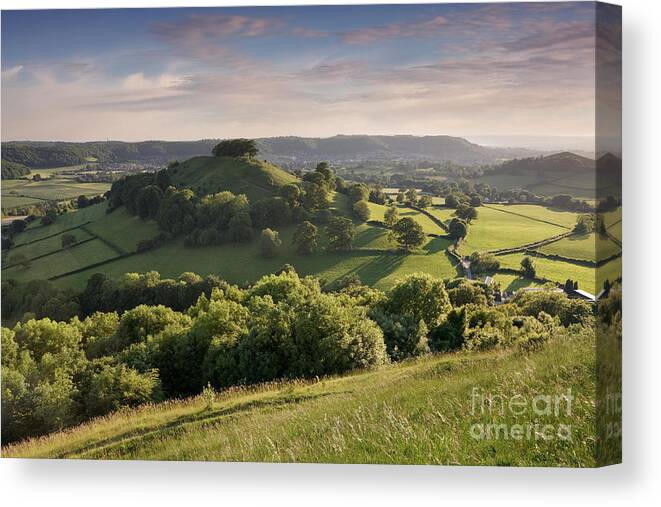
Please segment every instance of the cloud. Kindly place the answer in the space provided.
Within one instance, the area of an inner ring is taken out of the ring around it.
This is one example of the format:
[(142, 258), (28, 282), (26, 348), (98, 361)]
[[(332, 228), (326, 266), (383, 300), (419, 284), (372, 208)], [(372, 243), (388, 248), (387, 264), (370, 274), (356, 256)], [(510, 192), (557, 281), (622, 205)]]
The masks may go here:
[(12, 79), (18, 76), (24, 68), (24, 66), (22, 65), (17, 65), (15, 66), (10, 68), (2, 71), (2, 78), (3, 80), (7, 80)]
[(342, 33), (340, 36), (343, 41), (349, 44), (364, 44), (374, 42), (378, 40), (405, 37), (424, 37), (437, 34), (448, 22), (446, 17), (438, 15), (428, 20), (406, 23), (396, 23), (373, 27), (366, 27)]

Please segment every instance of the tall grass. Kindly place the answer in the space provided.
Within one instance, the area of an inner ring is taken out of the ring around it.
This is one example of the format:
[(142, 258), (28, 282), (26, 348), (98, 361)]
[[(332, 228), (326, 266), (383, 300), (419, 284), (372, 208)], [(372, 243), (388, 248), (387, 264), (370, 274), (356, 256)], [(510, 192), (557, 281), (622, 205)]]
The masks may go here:
[[(358, 372), (342, 377), (305, 381), (277, 382), (259, 386), (235, 388), (218, 394), (212, 402), (205, 396), (119, 412), (64, 432), (5, 447), (3, 456), (12, 457), (299, 462), (438, 464), (549, 466), (595, 466), (595, 335), (590, 330), (568, 331), (534, 352), (503, 350), (477, 354), (460, 353), (430, 356), (366, 372)], [(571, 413), (540, 415), (530, 403), (537, 396), (556, 396), (570, 390), (573, 397)], [(503, 438), (476, 438), (475, 428), (492, 424), (528, 427), (531, 434), (523, 439)], [(540, 429), (546, 424), (571, 426), (571, 440), (541, 438)], [(528, 401), (528, 407), (523, 412), (498, 409), (499, 397)], [(476, 410), (472, 397), (476, 391), (496, 401), (485, 410)]]

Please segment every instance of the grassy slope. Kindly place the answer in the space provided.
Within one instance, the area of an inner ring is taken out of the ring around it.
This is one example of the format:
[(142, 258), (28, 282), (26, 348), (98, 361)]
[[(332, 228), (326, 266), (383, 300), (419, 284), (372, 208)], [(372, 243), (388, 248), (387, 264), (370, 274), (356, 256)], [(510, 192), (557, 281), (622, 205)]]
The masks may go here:
[[(469, 233), (461, 248), (462, 252), (469, 254), (474, 251), (484, 251), (515, 247), (545, 239), (568, 231), (571, 224), (575, 223), (576, 215), (568, 212), (555, 212), (539, 206), (493, 206), (478, 208), (478, 216), (469, 227)], [(556, 225), (547, 222), (552, 222)]]
[(578, 236), (571, 236), (545, 246), (540, 249), (540, 251), (547, 254), (560, 255), (571, 259), (594, 260), (604, 259), (619, 252), (620, 248), (610, 239), (594, 233)]
[[(296, 254), (292, 239), (295, 226), (283, 227), (279, 232), (283, 244), (278, 255), (268, 259), (261, 256), (258, 240), (245, 244), (230, 244), (216, 247), (188, 248), (183, 245), (183, 239), (171, 242), (153, 251), (122, 259), (103, 266), (103, 272), (112, 277), (120, 277), (124, 272), (157, 270), (165, 277), (176, 277), (187, 270), (203, 275), (214, 273), (231, 282), (241, 284), (254, 281), (265, 274), (274, 272), (286, 263), (294, 265), (300, 274), (315, 274), (330, 282), (349, 274), (357, 274), (364, 283), (383, 288), (390, 286), (400, 276), (416, 271), (425, 271), (442, 278), (457, 276), (457, 272), (444, 250), (448, 242), (441, 238), (433, 238), (416, 254), (406, 255), (386, 251), (380, 252), (374, 250), (390, 248), (386, 230), (365, 224), (358, 226), (354, 252), (328, 253), (321, 251), (309, 256)], [(80, 288), (91, 274), (98, 271), (94, 268), (59, 280), (60, 285)], [(326, 238), (321, 225), (320, 247), (326, 246)]]
[[(535, 264), (537, 275), (563, 284), (567, 278), (578, 281), (580, 289), (583, 289), (594, 294), (597, 286), (596, 275), (596, 269), (578, 265), (562, 261), (553, 260), (542, 258), (535, 258)], [(520, 263), (524, 256), (521, 252), (497, 257), (499, 258), (502, 267), (516, 269), (520, 269)]]
[(284, 184), (296, 181), (296, 177), (276, 166), (264, 161), (249, 161), (245, 159), (241, 159), (222, 157), (195, 157), (182, 163), (170, 172), (173, 181), (177, 186), (188, 187), (194, 190), (197, 194), (204, 195), (228, 190), (236, 194), (245, 194), (253, 202), (262, 198), (271, 196)]
[[(594, 466), (594, 337), (587, 333), (576, 335), (567, 334), (537, 352), (526, 355), (512, 351), (431, 356), (378, 370), (310, 383), (293, 382), (225, 393), (208, 409), (200, 398), (149, 406), (108, 416), (69, 431), (5, 448), (2, 454), (7, 457), (67, 457), (71, 458), (312, 462), (564, 466)], [(535, 424), (572, 424), (572, 441), (534, 439), (476, 439), (471, 436), (472, 424)], [(530, 406), (535, 395), (564, 395), (570, 387), (574, 398), (570, 417), (561, 408), (559, 417), (534, 414)], [(519, 396), (528, 401), (528, 407), (521, 416), (495, 406), (492, 413), (471, 401), (474, 387), (484, 396)]]

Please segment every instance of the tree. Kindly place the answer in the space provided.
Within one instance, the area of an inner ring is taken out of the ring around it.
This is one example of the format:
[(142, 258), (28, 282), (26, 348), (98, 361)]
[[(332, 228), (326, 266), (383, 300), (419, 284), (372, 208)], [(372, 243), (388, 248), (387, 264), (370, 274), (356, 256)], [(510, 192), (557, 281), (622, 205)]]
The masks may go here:
[(467, 233), (467, 226), (465, 222), (458, 218), (453, 218), (450, 222), (449, 227), (448, 225), (449, 231), (449, 236), (455, 240), (459, 240), (466, 237)]
[(387, 197), (383, 191), (381, 187), (374, 187), (370, 192), (369, 197), (369, 201), (378, 204), (385, 204)]
[(301, 190), (300, 186), (294, 183), (289, 183), (280, 187), (280, 195), (289, 203), (290, 207), (294, 207), (298, 202), (301, 195)]
[(382, 308), (389, 313), (411, 317), (415, 322), (423, 321), (429, 331), (438, 326), (451, 307), (449, 299), (443, 281), (425, 273), (413, 273), (397, 283), (387, 294), (387, 298)]
[(149, 185), (138, 191), (136, 199), (137, 212), (140, 217), (144, 219), (153, 219), (157, 216), (163, 194), (163, 192), (159, 186), (155, 185)]
[(469, 222), (477, 217), (477, 211), (474, 207), (463, 204), (460, 204), (457, 208), (455, 213), (457, 217), (458, 217)]
[(364, 201), (369, 199), (370, 191), (369, 187), (366, 185), (361, 183), (359, 184), (355, 184), (350, 187), (349, 192), (349, 197), (352, 202)]
[(336, 183), (335, 175), (330, 167), (328, 162), (324, 161), (318, 163), (315, 169), (315, 171), (323, 176), (323, 179), (328, 190), (331, 191), (335, 189)]
[(68, 234), (63, 234), (61, 238), (61, 245), (64, 249), (68, 248), (76, 243), (76, 239), (75, 235), (66, 233)]
[(418, 207), (425, 209), (431, 207), (433, 202), (431, 196), (425, 195), (419, 198), (418, 203), (417, 202)]
[(312, 210), (328, 208), (330, 204), (328, 194), (328, 190), (324, 184), (317, 184), (311, 181), (304, 181), (304, 194), (302, 199), (303, 205), (307, 210)]
[(303, 221), (297, 228), (294, 234), (293, 239), (297, 252), (300, 254), (306, 255), (312, 253), (317, 248), (318, 238), (318, 231), (315, 225), (308, 221)]
[(405, 195), (406, 201), (414, 205), (417, 201), (417, 190), (414, 188), (410, 188), (406, 191)]
[(478, 207), (482, 205), (482, 198), (477, 194), (472, 195), (470, 201), (470, 206), (475, 207), (473, 208)]
[(459, 205), (459, 201), (455, 194), (450, 194), (446, 196), (445, 200), (445, 204), (446, 206), (451, 208), (455, 208)]
[(354, 203), (355, 204), (352, 206), (353, 216), (361, 222), (367, 222), (370, 217), (370, 209), (366, 201), (362, 200)]
[(282, 241), (280, 240), (278, 232), (268, 228), (262, 230), (260, 240), (260, 244), (262, 255), (265, 257), (274, 257), (277, 253), (277, 251), (282, 244)]
[(90, 205), (90, 201), (88, 197), (85, 195), (81, 195), (77, 198), (76, 203), (77, 201), (77, 206), (80, 210)]
[(388, 207), (388, 208), (384, 213), (384, 222), (387, 227), (392, 228), (399, 218), (399, 212), (397, 207), (394, 203)]
[(426, 237), (422, 226), (413, 219), (409, 217), (404, 217), (395, 223), (391, 231), (392, 236), (398, 244), (408, 251), (412, 250), (422, 245)]
[(471, 270), (476, 273), (488, 272), (497, 270), (500, 266), (500, 262), (495, 255), (486, 252), (482, 253), (475, 251), (469, 256), (470, 262)]
[(404, 202), (406, 197), (404, 192), (402, 192), (400, 191), (397, 195), (396, 199), (397, 203), (401, 203), (400, 204)]
[(247, 156), (248, 158), (252, 158), (256, 156), (258, 152), (258, 149), (254, 140), (239, 138), (241, 139), (236, 139), (224, 140), (215, 146), (212, 151), (213, 156), (219, 157), (223, 156), (230, 157), (240, 157)]
[(228, 226), (228, 233), (231, 240), (237, 242), (247, 242), (253, 240), (253, 227), (251, 218), (249, 212), (243, 211), (234, 215), (230, 220)]
[(533, 260), (530, 256), (525, 256), (521, 261), (521, 273), (523, 277), (530, 278), (536, 278), (536, 271)]
[(351, 249), (355, 231), (354, 225), (350, 219), (342, 217), (334, 217), (326, 228), (326, 233), (329, 241), (328, 250), (332, 252), (341, 251), (346, 251)]
[(595, 227), (595, 219), (593, 215), (589, 214), (584, 214), (577, 217), (577, 220), (574, 228), (574, 232), (578, 234), (588, 234), (594, 231)]

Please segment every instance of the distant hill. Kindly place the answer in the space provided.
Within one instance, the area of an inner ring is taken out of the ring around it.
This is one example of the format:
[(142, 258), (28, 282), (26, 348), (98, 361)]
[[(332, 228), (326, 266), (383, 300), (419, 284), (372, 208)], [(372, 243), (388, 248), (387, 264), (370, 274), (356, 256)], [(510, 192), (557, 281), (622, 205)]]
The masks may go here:
[(510, 160), (503, 163), (492, 172), (496, 173), (510, 174), (536, 174), (541, 176), (550, 174), (560, 176), (564, 173), (574, 174), (579, 173), (594, 172), (595, 168), (595, 161), (591, 159), (569, 152), (562, 152), (554, 154), (540, 157), (534, 157)]
[(241, 158), (203, 156), (192, 158), (170, 169), (169, 172), (172, 180), (177, 186), (190, 188), (200, 195), (212, 194), (227, 189), (235, 194), (245, 194), (252, 201), (273, 195), (285, 184), (296, 181), (296, 177), (280, 168), (265, 161), (256, 160), (251, 161)]
[[(343, 135), (326, 138), (282, 137), (257, 139), (261, 157), (276, 162), (310, 163), (326, 160), (335, 163), (365, 160), (416, 160), (449, 161), (459, 164), (471, 165), (490, 164), (513, 158), (537, 155), (541, 152), (526, 149), (485, 147), (459, 137), (443, 136), (392, 136)], [(31, 141), (2, 143), (2, 161), (18, 163), (30, 168), (56, 167), (80, 164), (94, 160), (100, 162), (151, 162), (164, 163), (173, 159), (184, 160), (192, 157), (208, 155), (218, 139), (193, 141), (149, 141), (129, 143), (116, 141), (76, 143)]]
[(608, 153), (595, 160), (569, 152), (562, 152), (545, 156), (508, 160), (486, 172), (479, 180), (502, 189), (524, 188), (538, 195), (547, 195), (568, 194), (576, 197), (593, 199), (600, 195), (621, 195), (621, 159), (615, 155)]

